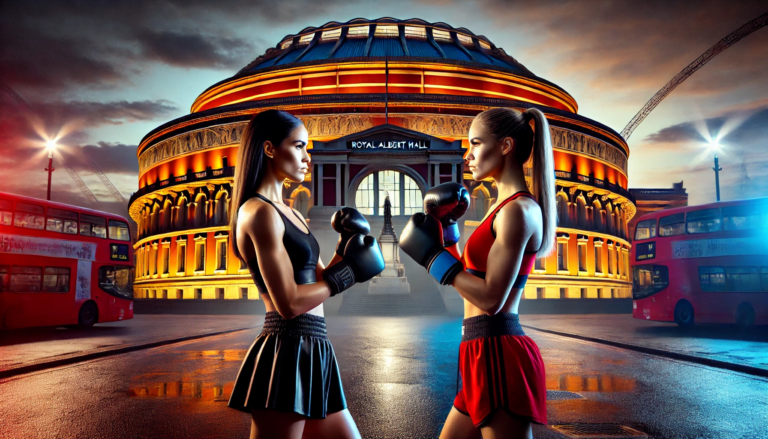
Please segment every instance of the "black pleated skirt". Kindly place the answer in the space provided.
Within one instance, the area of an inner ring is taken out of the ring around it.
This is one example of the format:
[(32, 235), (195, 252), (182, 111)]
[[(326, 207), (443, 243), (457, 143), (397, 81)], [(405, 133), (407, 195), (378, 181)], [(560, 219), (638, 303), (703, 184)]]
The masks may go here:
[(327, 414), (345, 410), (347, 406), (334, 350), (327, 336), (325, 318), (304, 313), (290, 320), (285, 320), (276, 312), (267, 312), (263, 329), (248, 351), (238, 373), (229, 402), (228, 407), (249, 413), (254, 410), (267, 409), (283, 412), (292, 412), (314, 419), (324, 419)]

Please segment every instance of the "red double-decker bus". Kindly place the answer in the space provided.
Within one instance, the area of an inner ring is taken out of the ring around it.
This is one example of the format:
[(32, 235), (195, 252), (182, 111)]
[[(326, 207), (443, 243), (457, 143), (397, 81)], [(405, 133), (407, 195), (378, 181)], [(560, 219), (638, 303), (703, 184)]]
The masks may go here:
[(117, 215), (69, 205), (0, 192), (0, 329), (7, 329), (40, 326), (77, 325), (88, 328), (96, 323), (129, 319), (133, 317), (133, 290), (134, 269), (130, 230), (126, 219)]
[(696, 323), (734, 323), (740, 326), (750, 326), (756, 324), (768, 324), (768, 197), (667, 209), (643, 215), (638, 221), (631, 253), (631, 261), (633, 268), (633, 317), (641, 320), (674, 321), (681, 326), (690, 326)]

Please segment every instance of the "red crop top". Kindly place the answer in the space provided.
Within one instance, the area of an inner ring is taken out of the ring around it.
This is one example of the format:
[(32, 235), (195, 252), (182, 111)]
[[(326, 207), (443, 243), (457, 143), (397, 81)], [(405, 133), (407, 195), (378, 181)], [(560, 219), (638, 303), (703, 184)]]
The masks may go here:
[[(495, 236), (493, 232), (493, 222), (499, 210), (509, 202), (521, 196), (526, 196), (536, 200), (530, 193), (521, 191), (516, 193), (508, 198), (498, 205), (495, 209), (477, 228), (468, 239), (465, 246), (462, 257), (462, 262), (467, 272), (473, 275), (484, 279), (486, 274), (488, 256), (491, 248), (495, 240)], [(525, 285), (528, 276), (532, 270), (536, 259), (536, 251), (532, 252), (524, 252), (521, 266), (512, 288), (521, 288)]]

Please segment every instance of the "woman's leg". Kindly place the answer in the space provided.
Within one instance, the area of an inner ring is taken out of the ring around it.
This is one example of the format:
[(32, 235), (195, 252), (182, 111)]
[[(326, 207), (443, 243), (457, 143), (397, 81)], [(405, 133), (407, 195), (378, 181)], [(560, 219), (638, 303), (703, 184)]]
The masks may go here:
[(346, 409), (341, 411), (327, 414), (326, 419), (307, 419), (305, 424), (302, 438), (307, 439), (360, 439), (361, 437), (355, 423), (348, 410)]
[(293, 413), (285, 413), (272, 410), (254, 410), (252, 413), (252, 424), (251, 428), (250, 439), (264, 439), (271, 438), (300, 439), (305, 425), (306, 417)]
[(511, 438), (520, 439), (533, 439), (531, 423), (528, 419), (512, 415), (501, 409), (496, 411), (491, 418), (481, 429), (483, 439)]
[(473, 425), (470, 417), (460, 412), (453, 406), (450, 411), (440, 435), (440, 439), (478, 439), (482, 438), (480, 430)]

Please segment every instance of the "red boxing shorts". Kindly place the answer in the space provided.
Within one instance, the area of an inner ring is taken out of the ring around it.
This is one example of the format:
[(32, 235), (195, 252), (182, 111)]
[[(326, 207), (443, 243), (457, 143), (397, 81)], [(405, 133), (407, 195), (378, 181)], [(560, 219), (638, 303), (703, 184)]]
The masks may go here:
[(493, 316), (485, 315), (464, 319), (462, 341), (460, 345), (459, 370), (462, 384), (454, 401), (454, 407), (460, 412), (470, 417), (474, 425), (478, 428), (485, 424), (498, 409), (503, 409), (512, 416), (526, 418), (535, 423), (546, 424), (546, 392), (544, 364), (537, 346), (533, 340), (524, 334), (517, 314), (507, 313), (500, 313)]

